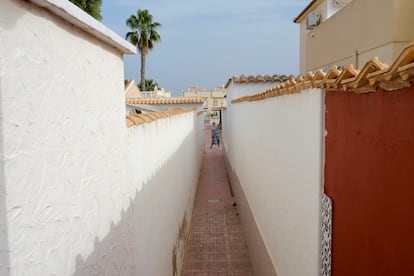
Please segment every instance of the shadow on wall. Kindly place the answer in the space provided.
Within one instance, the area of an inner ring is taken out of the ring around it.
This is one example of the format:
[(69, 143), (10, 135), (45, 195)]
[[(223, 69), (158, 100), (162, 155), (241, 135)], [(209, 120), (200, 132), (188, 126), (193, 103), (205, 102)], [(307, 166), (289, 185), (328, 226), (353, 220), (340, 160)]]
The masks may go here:
[[(0, 103), (0, 275), (9, 276), (10, 272), (9, 268), (10, 264), (9, 256), (8, 235), (7, 219), (6, 206), (5, 168), (5, 161), (4, 142), (3, 138), (4, 134), (3, 129), (3, 115), (2, 106)], [(2, 89), (1, 78), (0, 81), (0, 100), (2, 97)]]
[[(127, 210), (123, 210), (120, 221), (116, 224), (111, 224), (109, 233), (101, 240), (96, 236), (93, 252), (85, 258), (80, 255), (76, 257), (76, 269), (72, 276), (101, 275), (179, 275), (184, 254), (184, 250), (189, 230), (189, 224), (198, 176), (198, 171), (195, 178), (189, 180), (184, 171), (194, 162), (195, 156), (191, 156), (193, 149), (187, 150), (193, 137), (189, 134), (171, 158), (165, 162), (161, 168), (145, 183), (140, 190), (135, 189), (135, 195)], [(177, 160), (188, 160), (188, 164), (177, 166)], [(181, 211), (179, 220), (176, 216), (170, 216)], [(174, 182), (170, 182), (174, 171)], [(137, 182), (133, 185), (139, 186)], [(174, 207), (172, 203), (177, 203)], [(193, 184), (184, 184), (193, 182)]]
[(134, 262), (133, 242), (134, 238), (132, 229), (127, 228), (129, 224), (133, 223), (133, 217), (132, 213), (133, 207), (133, 202), (130, 200), (130, 206), (125, 212), (123, 209), (121, 219), (119, 223), (115, 225), (111, 223), (109, 234), (104, 239), (100, 240), (96, 236), (94, 244), (94, 250), (85, 260), (80, 254), (76, 258), (76, 269), (73, 275), (75, 276), (98, 275), (134, 275), (135, 273), (134, 267), (130, 267)]

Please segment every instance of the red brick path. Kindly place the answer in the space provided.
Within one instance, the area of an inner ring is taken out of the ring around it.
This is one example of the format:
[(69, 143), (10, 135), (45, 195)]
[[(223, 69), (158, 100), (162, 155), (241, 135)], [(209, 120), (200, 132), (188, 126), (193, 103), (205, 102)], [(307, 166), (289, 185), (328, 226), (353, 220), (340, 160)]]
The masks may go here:
[[(183, 276), (197, 275), (210, 276), (214, 275), (239, 276), (253, 275), (253, 271), (251, 265), (249, 256), (244, 238), (240, 220), (237, 211), (237, 206), (233, 205), (235, 201), (232, 197), (225, 166), (222, 150), (216, 148), (210, 149), (206, 145), (206, 151), (204, 158), (192, 216), (189, 238), (183, 268)], [(211, 143), (207, 137), (206, 144)]]

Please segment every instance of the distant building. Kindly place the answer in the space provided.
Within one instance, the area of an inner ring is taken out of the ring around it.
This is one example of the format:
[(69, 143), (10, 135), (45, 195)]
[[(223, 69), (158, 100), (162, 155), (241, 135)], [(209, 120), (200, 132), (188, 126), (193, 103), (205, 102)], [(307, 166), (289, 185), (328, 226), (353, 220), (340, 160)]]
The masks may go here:
[(142, 91), (140, 92), (143, 97), (171, 97), (171, 92), (169, 91), (165, 91), (165, 89), (163, 88), (158, 88), (156, 85), (153, 91)]
[(158, 90), (157, 87), (152, 91), (148, 91), (140, 92), (138, 87), (133, 80), (129, 80), (125, 82), (125, 92), (126, 110), (126, 114), (134, 114), (144, 112), (149, 112), (160, 111), (177, 108), (194, 108), (198, 112), (202, 112), (202, 106), (204, 102), (204, 98), (200, 97), (190, 97), (186, 98), (182, 97), (171, 97), (171, 93), (167, 92), (163, 89)]
[(351, 64), (356, 68), (360, 68), (365, 65), (367, 61), (376, 56), (388, 64), (392, 64), (404, 47), (414, 40), (414, 33), (411, 28), (414, 24), (414, 18), (412, 14), (414, 7), (414, 1), (410, 0), (314, 0), (293, 20), (300, 25), (300, 74), (304, 75), (309, 71), (313, 71), (323, 68), (326, 72), (332, 65), (345, 66)]
[(141, 98), (142, 96), (139, 89), (135, 83), (135, 81), (133, 80), (125, 80), (125, 97), (128, 98)]
[(125, 80), (125, 88), (126, 96), (127, 96), (131, 97), (133, 94), (133, 97), (171, 97), (171, 93), (170, 91), (166, 91), (164, 90), (166, 89), (155, 86), (154, 90), (150, 91), (140, 91), (134, 80), (130, 79), (132, 80)]
[(192, 86), (182, 91), (182, 96), (186, 98), (195, 98), (200, 97), (204, 98), (203, 110), (204, 112), (204, 119), (205, 121), (209, 120), (213, 120), (218, 122), (220, 119), (220, 110), (227, 108), (226, 93), (224, 86), (217, 86), (212, 90), (208, 90), (204, 88), (200, 88), (197, 86)]

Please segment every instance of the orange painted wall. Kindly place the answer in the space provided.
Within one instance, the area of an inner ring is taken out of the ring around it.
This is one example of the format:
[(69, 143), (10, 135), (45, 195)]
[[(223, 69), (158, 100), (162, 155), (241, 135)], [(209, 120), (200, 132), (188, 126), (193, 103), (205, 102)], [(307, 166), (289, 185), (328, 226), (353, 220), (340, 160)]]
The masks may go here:
[(333, 201), (332, 276), (369, 276), (414, 275), (414, 86), (410, 88), (392, 92), (385, 92), (379, 89), (376, 93), (358, 94), (350, 92), (326, 92), (326, 106), (325, 121), (327, 133), (325, 145), (325, 192)]

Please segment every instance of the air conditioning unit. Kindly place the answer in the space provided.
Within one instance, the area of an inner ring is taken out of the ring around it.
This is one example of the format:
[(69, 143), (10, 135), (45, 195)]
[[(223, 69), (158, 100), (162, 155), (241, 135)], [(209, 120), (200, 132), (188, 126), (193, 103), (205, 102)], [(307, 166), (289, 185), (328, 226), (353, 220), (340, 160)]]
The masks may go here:
[(308, 14), (306, 24), (307, 22), (307, 29), (312, 29), (317, 26), (321, 23), (321, 14), (317, 12), (312, 12)]

